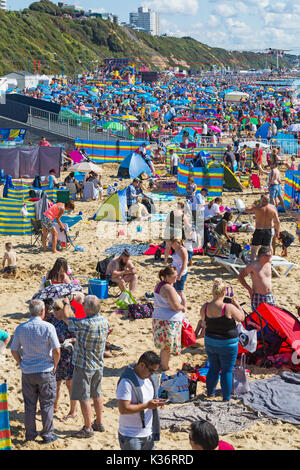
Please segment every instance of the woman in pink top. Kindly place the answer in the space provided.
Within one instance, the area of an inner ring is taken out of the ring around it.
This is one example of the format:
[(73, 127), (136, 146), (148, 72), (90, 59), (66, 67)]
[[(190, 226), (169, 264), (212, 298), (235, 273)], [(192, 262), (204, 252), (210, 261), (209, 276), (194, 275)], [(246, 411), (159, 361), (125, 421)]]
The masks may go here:
[(66, 203), (57, 203), (53, 205), (43, 214), (41, 222), (42, 226), (42, 237), (43, 251), (46, 252), (47, 250), (47, 237), (50, 230), (52, 237), (52, 252), (57, 253), (56, 247), (57, 245), (57, 241), (58, 235), (56, 230), (54, 226), (54, 222), (55, 218), (62, 232), (65, 229), (60, 219), (66, 210), (72, 211), (75, 207), (74, 202), (70, 200)]
[(216, 429), (212, 423), (203, 420), (203, 421), (192, 422), (191, 429), (189, 436), (190, 444), (193, 450), (234, 450), (234, 447), (228, 443), (224, 441), (219, 441), (218, 433)]

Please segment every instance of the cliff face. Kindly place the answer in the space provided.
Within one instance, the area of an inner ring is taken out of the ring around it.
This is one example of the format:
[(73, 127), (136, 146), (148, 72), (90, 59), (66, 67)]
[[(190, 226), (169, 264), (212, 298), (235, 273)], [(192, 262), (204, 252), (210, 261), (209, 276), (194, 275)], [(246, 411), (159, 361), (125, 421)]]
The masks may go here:
[[(196, 70), (206, 70), (215, 65), (219, 67), (253, 68), (264, 67), (265, 61), (265, 55), (248, 52), (230, 52), (223, 49), (210, 47), (191, 38), (153, 37), (143, 33), (135, 32), (129, 28), (121, 27), (99, 18), (95, 19), (80, 18), (76, 19), (67, 18), (66, 12), (47, 0), (31, 4), (29, 8), (22, 11), (0, 11), (0, 75), (16, 70), (27, 70), (29, 61), (31, 71), (33, 71), (33, 61), (40, 62), (40, 73), (57, 73), (74, 74), (94, 69), (97, 63), (101, 64), (104, 58), (113, 57), (130, 57), (138, 64), (147, 64), (150, 68), (161, 70), (169, 66), (179, 66)], [(289, 59), (285, 58), (280, 61), (286, 67), (289, 63)], [(273, 61), (275, 66), (276, 57)]]

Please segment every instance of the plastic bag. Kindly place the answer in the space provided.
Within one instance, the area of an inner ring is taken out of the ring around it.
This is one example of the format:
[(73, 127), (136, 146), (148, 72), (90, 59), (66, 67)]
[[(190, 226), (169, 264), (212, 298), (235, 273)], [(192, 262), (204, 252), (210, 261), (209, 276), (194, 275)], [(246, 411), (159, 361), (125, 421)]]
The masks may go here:
[(233, 370), (233, 381), (232, 394), (236, 396), (244, 394), (249, 392), (250, 390), (250, 386), (248, 381), (246, 369), (245, 367), (246, 363), (245, 354), (241, 354), (241, 359), (240, 366), (236, 366)]
[(194, 331), (191, 325), (188, 320), (184, 318), (182, 322), (182, 324), (181, 343), (182, 347), (187, 347), (192, 345), (196, 343), (197, 339)]
[(134, 304), (138, 303), (137, 302), (134, 298), (132, 294), (129, 290), (124, 290), (121, 294), (116, 302), (116, 307), (120, 310), (127, 310), (129, 305)]
[(249, 331), (244, 328), (242, 324), (243, 323), (238, 323), (237, 328), (237, 329), (239, 336), (239, 342), (242, 347), (251, 353), (255, 352), (257, 348), (257, 331), (254, 329)]
[(183, 403), (189, 401), (189, 384), (188, 377), (183, 372), (179, 372), (175, 375), (171, 376), (167, 376), (163, 373), (162, 376), (161, 389), (165, 390), (168, 395), (168, 399), (173, 403)]

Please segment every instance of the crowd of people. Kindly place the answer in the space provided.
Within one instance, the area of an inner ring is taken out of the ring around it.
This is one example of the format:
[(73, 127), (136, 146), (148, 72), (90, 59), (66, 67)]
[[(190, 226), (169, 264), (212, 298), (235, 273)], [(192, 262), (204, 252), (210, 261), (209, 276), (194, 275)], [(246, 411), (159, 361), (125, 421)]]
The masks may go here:
[[(61, 420), (64, 424), (76, 419), (80, 408), (84, 426), (72, 434), (75, 438), (86, 439), (105, 431), (103, 423), (104, 404), (102, 390), (103, 374), (110, 330), (109, 323), (102, 313), (100, 298), (77, 291), (53, 301), (34, 299), (29, 304), (30, 320), (17, 326), (11, 345), (11, 352), (22, 373), (21, 383), (25, 411), (24, 420), (26, 441), (35, 441), (38, 436), (36, 425), (37, 406), (39, 401), (43, 428), (39, 435), (46, 444), (58, 440), (54, 429), (53, 418), (61, 403), (62, 388), (65, 382), (69, 396), (69, 411)], [(229, 246), (235, 242), (228, 228), (232, 223), (233, 213), (225, 204), (224, 195), (208, 201), (208, 190), (204, 187), (199, 190), (192, 175), (188, 175), (185, 198), (178, 199), (167, 215), (163, 236), (164, 255), (153, 291), (152, 335), (154, 351), (146, 351), (121, 373), (115, 392), (119, 414), (118, 438), (121, 450), (152, 450), (160, 437), (159, 410), (165, 406), (166, 400), (159, 397), (159, 373), (172, 371), (172, 356), (179, 356), (182, 351), (182, 325), (187, 318), (189, 302), (184, 288), (190, 281), (189, 272), (192, 265), (194, 248), (202, 249), (205, 255), (213, 242), (208, 225), (214, 223), (214, 236)], [(206, 145), (215, 146), (223, 136), (230, 142), (223, 156), (223, 163), (234, 172), (246, 173), (247, 146), (240, 142), (243, 135), (251, 139), (263, 122), (270, 122), (269, 141), (282, 129), (286, 129), (300, 118), (300, 113), (288, 112), (285, 105), (286, 98), (292, 100), (289, 109), (294, 109), (291, 95), (266, 97), (259, 86), (248, 94), (253, 98), (236, 104), (227, 103), (222, 95), (231, 81), (218, 76), (212, 81), (203, 78), (200, 91), (198, 82), (191, 81), (183, 86), (179, 79), (167, 86), (168, 81), (163, 79), (160, 85), (151, 87), (151, 96), (159, 102), (153, 110), (134, 88), (125, 91), (109, 98), (105, 98), (105, 90), (98, 90), (99, 103), (88, 96), (83, 98), (78, 91), (87, 86), (87, 77), (79, 79), (67, 79), (67, 83), (59, 86), (53, 100), (83, 116), (88, 104), (94, 124), (129, 113), (136, 117), (137, 125), (127, 122), (127, 131), (135, 138), (140, 131), (154, 141), (163, 135), (171, 137), (183, 130), (182, 124), (176, 123), (177, 108), (173, 101), (190, 98), (193, 105), (207, 99), (207, 86), (215, 86), (215, 113), (212, 120), (204, 117), (201, 122), (201, 131), (190, 132), (184, 131), (179, 145), (184, 149)], [(238, 277), (238, 281), (249, 295), (249, 303), (254, 310), (263, 302), (272, 306), (276, 305), (272, 282), (272, 257), (276, 249), (276, 241), (281, 241), (284, 257), (294, 237), (282, 230), (278, 210), (279, 205), (284, 210), (280, 167), (295, 168), (295, 159), (289, 164), (282, 158), (278, 146), (264, 154), (259, 141), (253, 150), (253, 166), (260, 176), (267, 174), (267, 190), (244, 213), (255, 215), (255, 227), (251, 242), (250, 260)], [(232, 397), (233, 370), (237, 360), (239, 339), (237, 324), (244, 321), (245, 313), (235, 295), (228, 300), (227, 286), (223, 278), (216, 278), (212, 283), (211, 300), (199, 306), (199, 319), (194, 331), (197, 339), (204, 339), (205, 350), (209, 363), (206, 385), (207, 399), (214, 399), (219, 378), (223, 402), (229, 402)], [(63, 182), (74, 196), (69, 202), (52, 204), (44, 213), (41, 220), (43, 252), (48, 251), (47, 240), (50, 232), (52, 239), (52, 253), (57, 253), (58, 232), (54, 225), (55, 220), (60, 231), (65, 230), (60, 218), (68, 211), (74, 211), (77, 194), (87, 200), (87, 183), (102, 194), (102, 181), (97, 173), (89, 172), (81, 183), (75, 179), (75, 172), (70, 172)], [(105, 278), (122, 292), (135, 293), (141, 277), (129, 252), (125, 250), (110, 260), (105, 269)], [(153, 200), (148, 196), (140, 178), (134, 178), (126, 188), (126, 197), (128, 220), (137, 219), (145, 222), (155, 211)], [(232, 450), (233, 446), (220, 440), (217, 431), (210, 422), (193, 422), (188, 439), (193, 450)], [(77, 284), (65, 258), (58, 258), (42, 280), (41, 290), (53, 285)], [(11, 242), (6, 242), (2, 265), (6, 275), (16, 275), (19, 258)], [(165, 163), (167, 155), (159, 145), (149, 157), (144, 143), (138, 150), (154, 175), (156, 164)], [(172, 178), (178, 174), (179, 155), (170, 148), (170, 164)], [(10, 334), (0, 329), (0, 351), (9, 344)], [(24, 90), (25, 95), (43, 99), (42, 90)], [(193, 166), (206, 166), (205, 155), (198, 154)], [(60, 184), (51, 169), (47, 181), (54, 186)], [(39, 145), (50, 145), (43, 136)], [(264, 165), (264, 157), (268, 167), (268, 172)], [(241, 87), (243, 80), (236, 79)], [(295, 233), (300, 238), (299, 227)], [(183, 116), (190, 117), (189, 110)], [(244, 89), (251, 84), (243, 83)]]

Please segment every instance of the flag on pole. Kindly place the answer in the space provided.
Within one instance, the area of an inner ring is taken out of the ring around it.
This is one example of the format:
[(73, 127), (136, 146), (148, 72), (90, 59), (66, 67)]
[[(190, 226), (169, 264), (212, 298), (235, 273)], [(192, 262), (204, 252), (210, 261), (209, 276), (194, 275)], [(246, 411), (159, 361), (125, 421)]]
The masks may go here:
[(9, 420), (8, 404), (7, 389), (7, 384), (3, 383), (0, 387), (0, 450), (12, 450), (11, 439)]

